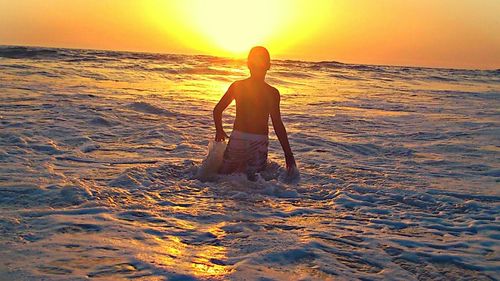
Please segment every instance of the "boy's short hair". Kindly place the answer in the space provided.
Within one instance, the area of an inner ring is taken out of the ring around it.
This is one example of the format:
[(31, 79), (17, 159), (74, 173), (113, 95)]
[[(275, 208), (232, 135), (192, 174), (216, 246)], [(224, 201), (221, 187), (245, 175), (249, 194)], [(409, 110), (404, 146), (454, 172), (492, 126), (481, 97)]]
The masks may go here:
[(265, 47), (260, 46), (256, 46), (251, 49), (249, 53), (247, 63), (250, 68), (264, 69), (268, 70), (270, 67), (270, 55), (268, 51)]

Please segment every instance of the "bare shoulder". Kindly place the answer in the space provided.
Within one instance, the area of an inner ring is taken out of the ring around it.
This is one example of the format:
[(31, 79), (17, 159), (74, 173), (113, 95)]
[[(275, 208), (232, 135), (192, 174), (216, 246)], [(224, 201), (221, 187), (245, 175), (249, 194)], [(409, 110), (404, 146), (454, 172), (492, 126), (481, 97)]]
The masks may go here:
[(231, 88), (234, 90), (237, 90), (241, 88), (244, 83), (245, 83), (247, 79), (242, 79), (244, 80), (238, 80), (233, 82), (230, 87)]
[(238, 90), (242, 87), (239, 85), (241, 85), (243, 81), (241, 80), (237, 80), (239, 81), (234, 81), (229, 87), (227, 91), (229, 93), (234, 97), (237, 95), (240, 90)]
[(236, 88), (244, 81), (242, 80), (236, 80), (238, 81), (234, 81), (230, 86), (230, 88)]
[(268, 93), (271, 94), (271, 95), (273, 99), (278, 99), (279, 101), (280, 97), (280, 94), (278, 89), (268, 84), (266, 84), (268, 87)]
[(246, 82), (248, 79), (241, 79), (243, 80), (238, 80), (232, 83), (235, 85), (240, 85)]

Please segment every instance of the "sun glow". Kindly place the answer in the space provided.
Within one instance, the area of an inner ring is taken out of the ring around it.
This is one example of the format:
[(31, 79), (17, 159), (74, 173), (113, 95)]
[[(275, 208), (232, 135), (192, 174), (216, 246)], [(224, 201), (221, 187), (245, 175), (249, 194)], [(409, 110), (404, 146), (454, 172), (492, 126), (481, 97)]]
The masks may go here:
[(337, 60), (342, 62), (376, 64), (479, 68), (497, 69), (500, 64), (500, 23), (498, 15), (500, 0), (461, 1), (451, 0), (430, 0), (412, 1), (390, 0), (379, 1), (367, 0), (152, 0), (74, 0), (70, 1), (58, 0), (47, 1), (33, 0), (0, 0), (0, 26), (9, 28), (0, 28), (0, 45), (25, 45), (185, 54), (201, 54), (230, 57), (244, 58), (248, 50), (255, 45), (262, 45), (269, 48), (272, 58), (307, 60)]
[[(305, 37), (312, 35), (319, 25), (328, 15), (330, 4), (326, 1), (319, 1), (309, 4), (305, 1), (291, 0), (276, 0), (272, 1), (258, 0), (249, 1), (239, 0), (217, 0), (211, 1), (194, 0), (176, 2), (175, 6), (170, 5), (164, 7), (175, 17), (167, 19), (161, 15), (161, 9), (157, 9), (151, 13), (156, 14), (157, 22), (164, 27), (165, 32), (169, 33), (185, 46), (190, 47), (198, 51), (213, 53), (220, 55), (240, 57), (244, 56), (252, 46), (263, 45), (269, 48), (273, 54), (280, 53)], [(175, 21), (176, 29), (171, 31), (171, 27)], [(176, 9), (173, 14), (171, 8)]]
[(269, 42), (272, 36), (283, 31), (284, 27), (290, 20), (293, 11), (288, 10), (282, 11), (285, 6), (278, 1), (242, 1), (224, 0), (222, 1), (201, 1), (198, 5), (194, 5), (192, 11), (193, 19), (193, 23), (200, 31), (203, 34), (217, 46), (232, 53), (238, 54), (247, 52), (249, 47), (257, 45), (264, 45)]

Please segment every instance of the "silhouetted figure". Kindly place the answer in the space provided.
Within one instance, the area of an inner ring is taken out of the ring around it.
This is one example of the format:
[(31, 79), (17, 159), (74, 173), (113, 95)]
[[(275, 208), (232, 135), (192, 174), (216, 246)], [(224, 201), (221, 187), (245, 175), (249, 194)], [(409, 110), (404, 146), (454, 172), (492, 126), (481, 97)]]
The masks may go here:
[[(251, 49), (248, 56), (247, 65), (251, 74), (249, 78), (232, 83), (229, 88), (214, 109), (213, 114), (216, 130), (215, 141), (222, 141), (229, 137), (229, 142), (225, 151), (222, 165), (218, 173), (225, 174), (237, 172), (247, 173), (249, 179), (253, 179), (256, 172), (264, 170), (267, 164), (268, 150), (268, 121), (270, 116), (276, 134), (285, 154), (287, 172), (289, 176), (297, 166), (290, 147), (285, 127), (281, 119), (280, 108), (280, 95), (278, 90), (265, 82), (265, 76), (270, 67), (270, 55), (266, 48), (258, 46)], [(231, 137), (227, 136), (222, 127), (222, 113), (234, 98), (236, 102), (236, 117)]]

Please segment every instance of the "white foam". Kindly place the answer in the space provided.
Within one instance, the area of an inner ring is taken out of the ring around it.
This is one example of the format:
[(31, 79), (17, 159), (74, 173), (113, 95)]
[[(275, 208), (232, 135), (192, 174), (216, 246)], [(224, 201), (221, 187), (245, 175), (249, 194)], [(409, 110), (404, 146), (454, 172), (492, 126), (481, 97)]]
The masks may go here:
[(219, 169), (222, 164), (224, 152), (226, 148), (226, 142), (217, 142), (210, 140), (208, 144), (207, 155), (201, 164), (196, 174), (196, 178), (200, 179), (200, 180), (204, 181), (212, 179), (216, 176)]
[[(215, 175), (223, 152), (223, 144), (210, 144), (207, 156), (206, 139), (214, 136), (212, 108), (232, 80), (241, 78), (247, 72), (243, 62), (200, 56), (163, 55), (59, 49), (42, 63), (32, 58), (0, 59), (0, 249), (0, 277), (8, 280), (101, 279), (246, 280), (250, 279), (297, 280), (335, 279), (358, 280), (494, 280), (498, 274), (500, 192), (498, 188), (499, 162), (499, 81), (497, 72), (448, 70), (276, 61), (268, 74), (282, 93), (282, 114), (300, 170), (287, 177), (282, 148), (271, 129), (268, 167), (250, 182), (244, 174)], [(235, 119), (232, 105), (224, 116), (226, 127)]]

